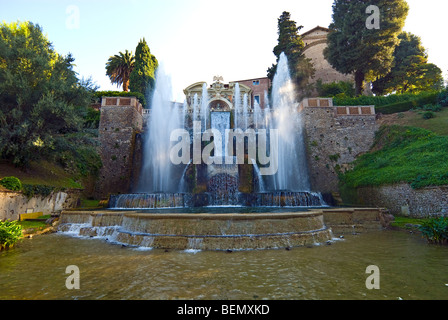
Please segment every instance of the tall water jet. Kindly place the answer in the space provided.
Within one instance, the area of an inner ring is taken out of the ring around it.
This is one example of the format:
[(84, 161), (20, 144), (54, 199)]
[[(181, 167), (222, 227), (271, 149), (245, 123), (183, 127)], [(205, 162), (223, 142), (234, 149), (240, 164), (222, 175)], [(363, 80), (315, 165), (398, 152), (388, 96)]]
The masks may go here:
[(239, 128), (238, 121), (238, 114), (240, 113), (241, 105), (241, 95), (240, 90), (239, 83), (237, 83), (235, 84), (234, 97), (234, 129)]
[(201, 118), (203, 123), (203, 127), (205, 131), (207, 129), (208, 111), (208, 107), (209, 101), (207, 85), (205, 82), (203, 85), (202, 91), (201, 104), (200, 110), (201, 108)]
[(295, 98), (295, 88), (291, 79), (286, 55), (282, 53), (278, 62), (276, 74), (273, 81), (272, 90), (272, 110), (274, 113), (274, 117), (272, 125), (278, 130), (279, 138), (278, 150), (279, 154), (278, 161), (278, 171), (274, 178), (274, 186), (275, 190), (305, 191), (309, 191), (310, 187), (304, 139), (302, 115), (298, 110), (298, 104)]
[(193, 98), (193, 121), (197, 121), (199, 116), (199, 107), (198, 96), (196, 93)]
[(188, 108), (188, 104), (186, 100), (184, 100), (182, 114), (182, 118), (180, 122), (182, 125), (183, 123), (183, 128), (186, 128), (187, 126), (187, 122)]
[(156, 87), (153, 96), (151, 106), (151, 115), (148, 125), (148, 130), (145, 135), (142, 172), (140, 177), (139, 188), (139, 192), (149, 193), (150, 192), (173, 192), (178, 190), (178, 181), (172, 178), (172, 174), (173, 166), (170, 160), (170, 152), (171, 144), (169, 143), (171, 132), (180, 127), (179, 111), (177, 105), (172, 103), (172, 93), (171, 80), (164, 72), (162, 66), (159, 66), (156, 76)]
[(269, 96), (267, 91), (265, 89), (264, 94), (264, 120), (266, 128), (270, 127), (269, 126), (269, 120), (271, 115), (270, 110)]
[(256, 129), (261, 128), (263, 125), (263, 113), (259, 104), (255, 99), (254, 104), (254, 110), (253, 115), (254, 121), (254, 125)]
[(243, 99), (243, 113), (244, 125), (244, 129), (247, 130), (248, 128), (248, 120), (249, 108), (248, 97), (247, 93), (245, 93)]
[(255, 159), (251, 159), (251, 162), (253, 166), (255, 175), (257, 179), (258, 187), (258, 192), (261, 193), (265, 192), (266, 190), (265, 185), (263, 180), (263, 176), (262, 176), (259, 168), (257, 164)]

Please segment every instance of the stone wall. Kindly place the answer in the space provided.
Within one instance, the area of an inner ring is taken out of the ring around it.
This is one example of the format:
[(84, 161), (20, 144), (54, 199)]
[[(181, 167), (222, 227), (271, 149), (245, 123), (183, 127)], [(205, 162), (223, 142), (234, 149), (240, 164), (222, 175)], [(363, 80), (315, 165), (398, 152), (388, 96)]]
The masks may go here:
[(52, 214), (63, 210), (75, 208), (79, 205), (81, 194), (81, 190), (72, 190), (64, 192), (55, 192), (46, 197), (36, 196), (28, 198), (20, 192), (8, 191), (0, 191), (0, 220), (18, 220), (20, 214), (35, 212), (41, 212), (45, 215)]
[(135, 153), (137, 135), (142, 132), (143, 124), (142, 108), (136, 98), (107, 98), (102, 98), (101, 116), (99, 128), (100, 154), (102, 160), (103, 166), (100, 173), (96, 188), (95, 196), (98, 198), (104, 198), (113, 193), (128, 193), (131, 189), (135, 174), (133, 170), (138, 170), (139, 166)]
[(373, 144), (375, 133), (378, 129), (374, 107), (373, 106), (351, 107), (334, 107), (331, 99), (305, 99), (301, 104), (303, 111), (303, 115), (308, 153), (308, 160), (311, 184), (314, 191), (319, 191), (323, 193), (333, 193), (339, 191), (338, 182), (338, 172), (344, 172), (351, 167), (351, 163), (360, 155), (368, 151)]
[(408, 215), (414, 217), (427, 217), (436, 214), (441, 214), (448, 215), (448, 187), (429, 187), (422, 189), (415, 190), (408, 184), (398, 184), (389, 186), (373, 187), (369, 187), (359, 188), (357, 191), (360, 204), (379, 207), (385, 207), (393, 214)]

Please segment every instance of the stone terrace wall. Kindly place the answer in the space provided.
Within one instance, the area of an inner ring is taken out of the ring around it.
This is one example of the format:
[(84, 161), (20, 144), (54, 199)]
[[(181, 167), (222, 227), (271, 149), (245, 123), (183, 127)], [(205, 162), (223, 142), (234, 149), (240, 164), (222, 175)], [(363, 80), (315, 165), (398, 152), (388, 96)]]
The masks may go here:
[(140, 166), (134, 161), (140, 157), (135, 155), (136, 136), (142, 131), (143, 125), (142, 106), (138, 102), (136, 98), (116, 98), (104, 97), (102, 100), (100, 124), (99, 129), (100, 154), (103, 164), (96, 187), (95, 197), (100, 198), (105, 198), (111, 193), (128, 193), (131, 188), (136, 174), (132, 171)]
[(351, 167), (351, 163), (360, 155), (368, 151), (373, 144), (375, 133), (378, 129), (374, 106), (347, 107), (339, 107), (333, 106), (332, 99), (305, 99), (301, 104), (304, 120), (308, 153), (308, 162), (310, 170), (310, 177), (313, 190), (325, 193), (333, 193), (339, 191), (338, 182), (338, 172), (343, 172)]
[(436, 214), (441, 214), (448, 215), (448, 187), (431, 187), (415, 190), (408, 184), (398, 184), (389, 186), (373, 187), (358, 188), (358, 197), (361, 204), (371, 206), (387, 208), (392, 214), (396, 214), (409, 215), (413, 217), (427, 217)]
[(63, 210), (75, 208), (80, 204), (81, 190), (71, 190), (64, 192), (55, 192), (46, 197), (36, 196), (29, 198), (25, 196), (22, 192), (8, 191), (0, 191), (0, 221), (5, 220), (18, 220), (20, 215), (29, 212), (41, 212), (45, 215), (47, 215), (59, 212)]

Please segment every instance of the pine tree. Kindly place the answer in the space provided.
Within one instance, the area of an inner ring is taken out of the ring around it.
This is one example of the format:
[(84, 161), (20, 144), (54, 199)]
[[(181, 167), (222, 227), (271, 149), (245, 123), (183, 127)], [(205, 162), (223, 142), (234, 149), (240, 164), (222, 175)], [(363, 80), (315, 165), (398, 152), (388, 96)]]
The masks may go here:
[[(324, 52), (325, 57), (336, 70), (345, 74), (354, 74), (355, 78), (356, 93), (359, 95), (363, 92), (365, 79), (372, 80), (388, 73), (392, 66), (394, 59), (393, 55), (395, 48), (399, 43), (398, 37), (404, 25), (409, 9), (408, 4), (403, 0), (335, 0), (333, 4), (333, 21), (330, 25), (331, 32), (328, 37), (328, 46)], [(366, 9), (372, 5), (376, 6), (380, 11), (379, 15), (380, 19), (379, 29), (367, 27), (366, 22), (370, 16)]]
[(139, 92), (148, 97), (147, 101), (151, 100), (150, 98), (155, 87), (155, 73), (158, 66), (158, 62), (155, 56), (151, 54), (149, 47), (147, 44), (145, 39), (143, 38), (139, 43), (136, 49), (135, 56), (135, 61), (134, 68), (130, 76), (130, 80), (129, 87), (132, 92)]
[[(315, 71), (310, 59), (306, 58), (303, 52), (304, 52), (305, 45), (302, 38), (299, 33), (303, 26), (298, 27), (295, 21), (291, 20), (291, 16), (290, 13), (285, 11), (278, 19), (278, 43), (274, 48), (273, 52), (277, 58), (277, 63), (282, 52), (284, 52), (288, 59), (289, 67), (291, 75), (291, 78), (295, 84), (298, 90), (303, 92), (307, 90), (308, 84), (310, 79), (314, 74)], [(271, 68), (268, 69), (268, 78), (272, 81), (276, 73), (277, 65), (278, 64), (273, 64)]]
[(409, 32), (402, 32), (399, 36), (400, 43), (396, 48), (394, 52), (394, 62), (390, 72), (384, 76), (379, 78), (373, 82), (373, 92), (377, 94), (387, 94), (395, 91), (400, 93), (411, 92), (418, 92), (428, 90), (438, 90), (443, 88), (443, 80), (442, 71), (435, 65), (428, 62), (428, 54), (423, 46), (419, 37)]

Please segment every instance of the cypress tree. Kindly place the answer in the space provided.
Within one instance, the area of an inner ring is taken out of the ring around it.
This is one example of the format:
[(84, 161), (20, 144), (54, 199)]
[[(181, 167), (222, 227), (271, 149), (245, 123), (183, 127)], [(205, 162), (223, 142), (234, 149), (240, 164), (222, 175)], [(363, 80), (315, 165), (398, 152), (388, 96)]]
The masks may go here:
[(151, 54), (149, 47), (147, 44), (145, 39), (143, 38), (139, 43), (136, 49), (135, 56), (135, 61), (134, 68), (130, 76), (129, 87), (131, 92), (139, 92), (148, 97), (147, 101), (151, 100), (152, 93), (155, 87), (155, 73), (158, 66), (158, 62), (155, 56)]
[[(306, 91), (308, 85), (309, 79), (313, 76), (315, 71), (310, 59), (306, 58), (303, 52), (304, 52), (305, 45), (302, 38), (299, 34), (299, 32), (304, 26), (297, 26), (296, 22), (292, 20), (290, 13), (285, 11), (278, 19), (278, 43), (274, 48), (273, 52), (277, 58), (277, 63), (282, 52), (287, 56), (291, 78), (299, 91)], [(278, 64), (273, 64), (271, 68), (268, 69), (268, 78), (272, 81), (276, 73), (277, 65)]]

